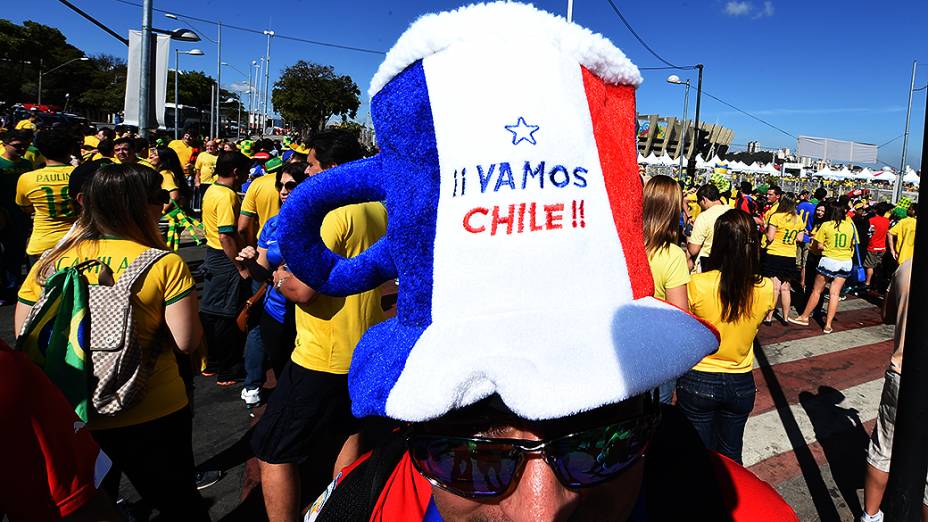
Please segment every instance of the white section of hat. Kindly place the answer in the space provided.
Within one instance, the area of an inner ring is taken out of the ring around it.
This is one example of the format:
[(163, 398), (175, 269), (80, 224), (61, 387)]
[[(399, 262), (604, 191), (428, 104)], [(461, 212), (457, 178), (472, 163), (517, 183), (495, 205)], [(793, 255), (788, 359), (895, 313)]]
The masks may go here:
[[(387, 414), (398, 419), (421, 420), (476, 401), (496, 391), (514, 411), (531, 418), (552, 418), (624, 399), (629, 391), (620, 371), (610, 325), (618, 308), (632, 301), (631, 284), (605, 186), (580, 64), (543, 42), (515, 42), (489, 38), (479, 43), (459, 44), (423, 60), (433, 114), (441, 174), (434, 257), (432, 321), (416, 345), (387, 401)], [(495, 236), (492, 232), (493, 208), (505, 220), (514, 204), (512, 231), (498, 220)], [(560, 219), (549, 225), (544, 205), (564, 205)], [(536, 204), (534, 228), (528, 215), (523, 216), (521, 234), (518, 223), (522, 204)], [(520, 124), (516, 135), (506, 127), (517, 125), (521, 117), (527, 126), (538, 126), (530, 138), (512, 143), (529, 132)], [(524, 171), (526, 161), (534, 171), (544, 161), (543, 182)], [(583, 223), (574, 224), (573, 205), (583, 201)], [(510, 165), (513, 181), (510, 185), (503, 163)]]

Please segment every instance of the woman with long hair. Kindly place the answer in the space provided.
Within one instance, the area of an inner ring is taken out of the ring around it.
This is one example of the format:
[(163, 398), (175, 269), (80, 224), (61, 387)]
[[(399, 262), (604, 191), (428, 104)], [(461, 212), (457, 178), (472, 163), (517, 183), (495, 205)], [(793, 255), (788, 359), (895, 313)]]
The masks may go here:
[[(684, 310), (688, 309), (687, 290), (686, 286), (690, 279), (687, 255), (679, 245), (682, 207), (682, 192), (678, 183), (668, 176), (656, 175), (647, 182), (643, 191), (643, 224), (645, 244), (654, 284), (654, 297), (664, 300)], [(672, 399), (674, 381), (670, 381), (660, 386), (660, 401), (669, 404)]]
[[(798, 279), (799, 273), (796, 261), (797, 244), (803, 241), (805, 230), (805, 222), (797, 213), (795, 196), (790, 193), (784, 193), (779, 200), (777, 209), (768, 222), (765, 238), (767, 243), (766, 250), (762, 260), (762, 275), (769, 278), (773, 281), (775, 293), (782, 304), (782, 317), (784, 321), (790, 317), (791, 301), (791, 281)], [(770, 324), (773, 318), (774, 307), (765, 319), (765, 324)]]
[(840, 199), (826, 209), (826, 221), (822, 223), (814, 236), (810, 251), (821, 253), (821, 259), (818, 263), (813, 287), (804, 311), (799, 317), (787, 319), (792, 323), (808, 327), (810, 316), (819, 303), (826, 283), (831, 282), (829, 289), (829, 302), (823, 329), (823, 334), (830, 334), (833, 330), (832, 323), (838, 308), (841, 290), (846, 280), (850, 276), (853, 265), (854, 248), (858, 241), (854, 224), (847, 216), (848, 204)]
[[(274, 373), (275, 377), (279, 376), (293, 349), (296, 332), (295, 328), (293, 303), (289, 301), (270, 283), (264, 297), (264, 307), (259, 326), (264, 349), (258, 353), (250, 346), (245, 355), (246, 371), (247, 376), (241, 397), (250, 407), (260, 402), (260, 391), (264, 375), (264, 361), (267, 360)], [(273, 272), (283, 262), (277, 239), (278, 216), (274, 215), (262, 225), (256, 248), (250, 246), (243, 248), (236, 259), (244, 264), (255, 281), (271, 281)], [(290, 193), (309, 176), (305, 173), (308, 165), (304, 163), (289, 163), (276, 173), (276, 186), (281, 204), (285, 203)]]
[[(202, 329), (197, 315), (198, 305), (194, 280), (186, 264), (180, 256), (171, 251), (153, 263), (131, 290), (136, 334), (145, 359), (155, 358), (143, 397), (135, 404), (113, 415), (102, 415), (90, 409), (87, 427), (114, 464), (103, 485), (112, 499), (117, 498), (121, 473), (125, 473), (143, 499), (159, 510), (165, 520), (208, 520), (208, 514), (193, 481), (195, 473), (192, 443), (192, 417), (187, 393), (174, 352), (189, 354), (201, 345)], [(114, 164), (101, 167), (88, 182), (82, 193), (83, 208), (74, 230), (32, 268), (20, 291), (14, 320), (17, 333), (21, 331), (33, 305), (40, 298), (46, 279), (59, 268), (75, 265), (78, 260), (97, 259), (109, 266), (116, 282), (139, 255), (152, 248), (168, 250), (156, 225), (168, 196), (161, 187), (162, 177), (150, 168), (135, 164)], [(104, 284), (100, 279), (101, 269), (83, 271), (89, 285)]]
[(754, 339), (761, 323), (773, 307), (775, 299), (773, 283), (760, 275), (759, 246), (754, 221), (747, 213), (732, 209), (721, 215), (715, 223), (713, 247), (710, 256), (710, 265), (717, 269), (693, 275), (687, 288), (690, 310), (696, 316), (713, 325), (720, 333), (720, 345), (717, 352), (704, 358), (691, 370), (678, 379), (676, 388), (679, 407), (695, 428), (706, 446), (740, 463), (745, 423), (753, 407), (756, 389), (752, 372), (754, 359), (753, 348)]
[(177, 204), (182, 206), (189, 202), (191, 193), (184, 171), (177, 154), (174, 150), (168, 147), (158, 147), (150, 149), (149, 161), (162, 176), (162, 188), (169, 192), (170, 196)]

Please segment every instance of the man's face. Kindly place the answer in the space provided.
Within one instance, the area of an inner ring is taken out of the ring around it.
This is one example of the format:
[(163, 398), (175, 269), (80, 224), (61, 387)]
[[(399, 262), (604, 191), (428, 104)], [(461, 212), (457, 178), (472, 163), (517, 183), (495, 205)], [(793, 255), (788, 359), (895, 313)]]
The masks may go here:
[(136, 159), (135, 153), (130, 144), (126, 143), (121, 143), (114, 146), (114, 155), (119, 162), (123, 163), (127, 163), (134, 162)]
[[(483, 499), (474, 499), (463, 497), (437, 486), (432, 486), (433, 499), (445, 522), (508, 522), (613, 520), (626, 521), (635, 507), (643, 478), (644, 459), (638, 459), (611, 479), (599, 485), (574, 489), (564, 486), (541, 454), (528, 453), (522, 471), (502, 495)], [(473, 427), (462, 425), (457, 430), (452, 426), (440, 426), (427, 429), (436, 433), (469, 437), (475, 436), (533, 441), (546, 440), (584, 431), (628, 418), (628, 414), (611, 408), (608, 418), (586, 414), (553, 421), (534, 422), (515, 420), (507, 425), (498, 425), (476, 433)], [(484, 462), (457, 462), (458, 469), (466, 473), (482, 473), (488, 477), (487, 484), (498, 480), (499, 459)]]
[(185, 133), (182, 138), (183, 141), (188, 145), (191, 143), (193, 138), (191, 134), (187, 133)]
[(14, 139), (9, 142), (4, 144), (5, 156), (11, 160), (15, 161), (21, 158), (23, 153), (28, 149), (28, 143), (18, 139)]
[(310, 149), (307, 158), (307, 163), (308, 165), (305, 172), (308, 176), (314, 175), (330, 167), (331, 166), (322, 166), (318, 160), (314, 149)]
[(768, 202), (773, 203), (777, 202), (779, 198), (779, 197), (774, 190), (768, 190), (766, 194), (767, 200)]
[(106, 134), (102, 129), (95, 134), (95, 136), (97, 139), (102, 141), (102, 140), (106, 139)]
[(215, 155), (217, 153), (218, 149), (218, 145), (216, 141), (212, 140), (206, 143), (206, 151), (211, 154)]

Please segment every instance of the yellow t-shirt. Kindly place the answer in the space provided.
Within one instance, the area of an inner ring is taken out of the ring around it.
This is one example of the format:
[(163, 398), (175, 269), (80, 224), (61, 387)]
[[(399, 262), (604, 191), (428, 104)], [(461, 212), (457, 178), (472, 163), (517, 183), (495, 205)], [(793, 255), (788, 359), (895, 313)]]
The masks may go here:
[(260, 237), (260, 231), (266, 221), (280, 212), (280, 197), (276, 187), (276, 174), (266, 174), (252, 181), (245, 194), (241, 210), (242, 214), (257, 218), (258, 237)]
[[(132, 163), (145, 166), (151, 168), (155, 171), (154, 165), (147, 160), (140, 157), (137, 157), (135, 162), (130, 162)], [(111, 158), (114, 163), (118, 164), (123, 163), (115, 157)]]
[(853, 258), (854, 252), (854, 246), (857, 242), (853, 223), (849, 218), (845, 218), (837, 227), (833, 220), (823, 222), (814, 236), (814, 239), (823, 245), (824, 249), (822, 255), (829, 258), (839, 260), (849, 260)]
[(209, 184), (216, 183), (217, 177), (215, 174), (216, 164), (219, 157), (207, 152), (203, 152), (198, 155), (194, 167), (194, 171), (201, 184)]
[(720, 271), (714, 270), (693, 275), (688, 285), (688, 296), (691, 312), (698, 317), (710, 323), (718, 329), (720, 336), (720, 345), (717, 352), (702, 359), (693, 369), (700, 371), (723, 373), (744, 373), (752, 371), (754, 359), (753, 342), (761, 323), (775, 304), (775, 295), (772, 282), (767, 278), (763, 278), (761, 283), (754, 287), (752, 302), (748, 316), (735, 323), (722, 322), (722, 305), (719, 295)]
[(69, 192), (68, 182), (74, 167), (67, 165), (57, 165), (44, 168), (22, 174), (17, 183), (15, 200), (18, 206), (34, 208), (34, 219), (33, 230), (27, 248), (27, 255), (38, 255), (51, 248), (66, 234), (76, 219), (76, 214)]
[(237, 224), (237, 219), (241, 206), (241, 201), (235, 190), (228, 186), (218, 183), (214, 183), (205, 192), (202, 203), (202, 220), (205, 230), (206, 239), (208, 247), (221, 250), (222, 246), (219, 240), (219, 233), (231, 234), (235, 232)]
[(894, 225), (890, 230), (889, 233), (895, 236), (895, 247), (898, 257), (898, 262), (900, 265), (913, 257), (915, 240), (915, 235), (917, 220), (913, 217), (905, 217)]
[(805, 232), (805, 223), (799, 215), (783, 213), (778, 213), (770, 217), (768, 225), (776, 228), (776, 230), (773, 241), (768, 244), (767, 249), (767, 254), (772, 255), (796, 258), (796, 245), (799, 234)]
[[(297, 334), (294, 351), (291, 356), (292, 361), (307, 369), (336, 374), (347, 374), (353, 351), (361, 337), (368, 329), (384, 320), (379, 288), (345, 297), (332, 297), (318, 294), (310, 304), (296, 306), (295, 319)], [(322, 223), (321, 234), (323, 241), (335, 254), (350, 258), (366, 250), (385, 234), (387, 221), (386, 208), (380, 203), (365, 203), (341, 207), (327, 214)]]
[(179, 159), (181, 166), (183, 167), (188, 164), (193, 153), (193, 147), (187, 145), (181, 140), (172, 140), (168, 145), (168, 147), (175, 151)]
[(770, 224), (770, 221), (775, 214), (777, 213), (779, 202), (777, 201), (768, 209), (765, 215), (765, 224)]
[(36, 130), (36, 125), (28, 119), (23, 119), (18, 122), (15, 127), (15, 130)]
[(697, 203), (695, 194), (688, 194), (685, 199), (685, 204), (687, 205), (689, 217), (694, 220), (701, 212), (701, 208)]
[[(169, 253), (156, 262), (137, 282), (132, 292), (133, 305), (139, 341), (142, 347), (149, 348), (155, 345), (156, 334), (164, 323), (164, 310), (166, 306), (178, 301), (196, 289), (193, 278), (186, 264), (178, 254)], [(184, 383), (180, 376), (173, 349), (173, 341), (162, 339), (157, 344), (161, 350), (147, 384), (147, 392), (141, 402), (127, 410), (114, 416), (91, 416), (88, 425), (90, 429), (106, 429), (136, 425), (163, 417), (181, 409), (188, 404)], [(113, 239), (104, 239), (99, 241), (87, 241), (69, 250), (56, 261), (56, 268), (72, 266), (87, 259), (94, 258), (104, 261), (113, 271), (116, 281), (136, 257), (149, 248), (131, 240)], [(19, 301), (29, 305), (34, 304), (41, 296), (42, 288), (37, 279), (38, 263), (30, 271), (18, 294)], [(83, 272), (90, 284), (97, 284), (99, 268)]]
[(161, 170), (160, 172), (162, 179), (161, 188), (169, 192), (179, 190), (179, 188), (175, 181), (173, 172), (169, 170)]
[(91, 149), (97, 149), (100, 140), (94, 135), (85, 135), (83, 142), (84, 148)]
[(699, 257), (708, 257), (711, 253), (715, 223), (720, 216), (726, 212), (733, 209), (724, 204), (720, 204), (711, 207), (701, 212), (695, 219), (690, 237), (687, 242), (697, 245), (702, 245), (699, 253)]
[(651, 271), (654, 282), (654, 297), (666, 300), (666, 288), (674, 288), (686, 285), (690, 279), (686, 253), (679, 246), (671, 244), (664, 248), (656, 251), (648, 256)]

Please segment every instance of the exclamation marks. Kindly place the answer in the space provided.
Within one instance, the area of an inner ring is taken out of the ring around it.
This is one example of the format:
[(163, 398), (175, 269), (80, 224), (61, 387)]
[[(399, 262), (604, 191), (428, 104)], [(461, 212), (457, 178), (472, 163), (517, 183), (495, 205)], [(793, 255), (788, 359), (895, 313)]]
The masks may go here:
[[(460, 196), (464, 196), (466, 188), (466, 168), (462, 168), (460, 172)], [(452, 197), (458, 197), (459, 175), (459, 171), (455, 168), (454, 175), (454, 185)]]
[(577, 201), (573, 199), (572, 204), (572, 224), (573, 228), (585, 228), (584, 200)]

